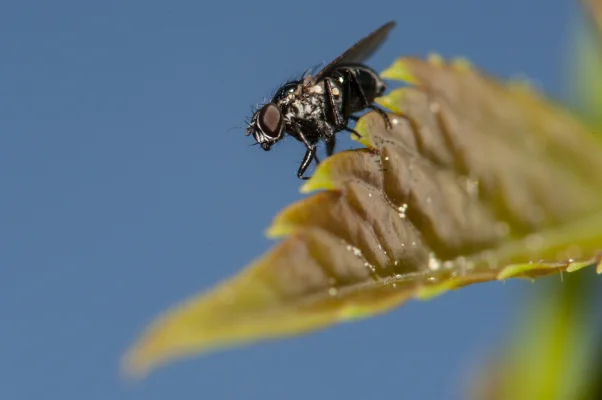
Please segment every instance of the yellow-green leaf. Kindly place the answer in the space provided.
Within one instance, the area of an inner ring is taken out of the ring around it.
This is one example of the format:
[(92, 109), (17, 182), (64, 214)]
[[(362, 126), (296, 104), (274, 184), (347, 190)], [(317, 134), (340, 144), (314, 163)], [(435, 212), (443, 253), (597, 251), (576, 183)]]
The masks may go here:
[(288, 207), (278, 215), (267, 233), (273, 237), (285, 237), (278, 245), (239, 274), (210, 291), (193, 298), (160, 316), (143, 334), (128, 353), (125, 362), (127, 372), (141, 374), (170, 359), (264, 339), (288, 336), (383, 312), (411, 298), (426, 299), (472, 283), (516, 277), (531, 278), (598, 264), (602, 247), (602, 143), (591, 136), (593, 131), (522, 83), (503, 84), (475, 70), (465, 61), (446, 62), (433, 56), (429, 61), (402, 57), (382, 74), (388, 79), (409, 81), (413, 86), (394, 90), (379, 102), (393, 111), (393, 129), (388, 130), (377, 113), (368, 113), (356, 125), (366, 149), (341, 152), (324, 161), (302, 191), (324, 190)]

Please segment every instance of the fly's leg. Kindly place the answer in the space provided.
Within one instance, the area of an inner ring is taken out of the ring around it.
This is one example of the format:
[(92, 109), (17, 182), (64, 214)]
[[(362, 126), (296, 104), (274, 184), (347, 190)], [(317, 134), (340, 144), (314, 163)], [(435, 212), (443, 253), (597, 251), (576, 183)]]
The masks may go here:
[(358, 132), (353, 129), (348, 127), (344, 127), (343, 129), (357, 136), (359, 140), (360, 139), (363, 137), (358, 133)]
[(307, 124), (304, 120), (297, 118), (292, 118), (292, 129), (297, 137), (304, 143), (307, 149), (297, 173), (298, 178), (305, 180), (309, 179), (309, 177), (303, 177), (304, 173), (314, 159), (318, 165), (320, 162), (316, 154), (317, 146), (317, 139), (320, 137), (319, 132), (314, 132), (315, 129)]
[[(351, 130), (347, 127), (346, 122), (349, 119), (358, 120), (355, 116), (351, 115), (350, 106), (350, 99), (352, 87), (350, 85), (351, 83), (347, 76), (352, 75), (350, 71), (346, 70), (343, 70), (343, 81), (345, 86), (341, 89), (342, 101), (342, 117), (340, 112), (334, 103), (331, 83), (329, 79), (325, 79), (326, 93), (334, 115), (335, 115), (335, 126), (337, 130), (346, 130), (355, 134), (359, 139), (361, 136), (356, 130)], [(365, 102), (365, 97), (362, 92), (360, 95)], [(334, 144), (332, 144), (332, 151), (334, 148)], [(327, 154), (329, 150), (327, 146)]]
[[(337, 129), (343, 129), (353, 133), (359, 138), (362, 136), (356, 131), (348, 128), (345, 124), (345, 120), (350, 119), (357, 121), (357, 117), (351, 115), (349, 107), (350, 105), (350, 93), (351, 88), (349, 79), (345, 79), (346, 85), (345, 89), (343, 90), (342, 113), (342, 117), (333, 100), (332, 88), (330, 80), (326, 78), (325, 83), (326, 91), (328, 99), (335, 118), (335, 125)], [(365, 97), (361, 91), (361, 95), (365, 102)], [(334, 143), (332, 146), (334, 150)]]
[[(345, 127), (345, 110), (342, 116), (334, 100), (334, 97), (332, 83), (330, 79), (326, 77), (325, 81), (326, 96), (328, 100), (332, 114), (334, 118), (334, 124), (336, 128)], [(334, 134), (325, 140), (326, 144), (326, 153), (328, 157), (333, 154), (336, 143), (336, 139)], [(345, 102), (343, 102), (343, 106), (345, 109)]]
[(336, 138), (333, 134), (333, 136), (326, 140), (326, 153), (328, 157), (332, 155), (333, 154), (336, 143)]
[(311, 177), (305, 177), (304, 174), (308, 168), (314, 158), (317, 162), (317, 160), (315, 156), (316, 151), (316, 147), (314, 146), (312, 147), (307, 149), (307, 150), (299, 168), (297, 174), (298, 178), (303, 180), (307, 180)]
[(387, 113), (378, 107), (372, 104), (367, 107), (375, 111), (384, 119), (387, 129), (392, 129), (392, 124), (389, 117)]
[[(334, 125), (337, 127), (343, 126), (344, 122), (345, 114), (345, 110), (343, 110), (343, 114), (342, 116), (334, 100), (334, 97), (332, 83), (330, 78), (326, 78), (324, 81), (325, 90), (328, 101), (329, 107), (330, 105), (330, 110), (334, 119)], [(345, 102), (343, 102), (343, 107), (345, 108)]]

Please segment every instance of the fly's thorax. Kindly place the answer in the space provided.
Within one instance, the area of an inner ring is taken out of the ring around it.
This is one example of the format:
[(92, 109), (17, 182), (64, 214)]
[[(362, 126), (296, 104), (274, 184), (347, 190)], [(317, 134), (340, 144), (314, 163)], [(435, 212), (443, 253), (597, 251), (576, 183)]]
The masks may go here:
[(289, 81), (280, 87), (276, 92), (272, 98), (272, 102), (281, 106), (285, 104), (290, 103), (293, 99), (301, 94), (303, 86), (302, 81)]
[[(323, 125), (324, 121), (327, 119), (325, 114), (326, 108), (331, 106), (328, 103), (328, 99), (325, 93), (323, 83), (319, 83), (313, 87), (307, 88), (302, 95), (294, 98), (291, 102), (284, 106), (284, 112), (285, 118), (297, 118), (307, 120), (311, 122), (315, 125)], [(336, 104), (340, 109), (340, 100), (334, 99)]]

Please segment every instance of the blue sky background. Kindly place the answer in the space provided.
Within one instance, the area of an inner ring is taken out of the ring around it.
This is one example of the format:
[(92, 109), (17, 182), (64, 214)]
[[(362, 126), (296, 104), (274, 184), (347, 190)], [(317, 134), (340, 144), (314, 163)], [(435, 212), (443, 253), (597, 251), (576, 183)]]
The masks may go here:
[[(333, 398), (356, 399), (459, 399), (464, 378), (477, 368), (511, 326), (529, 282), (479, 284), (428, 302), (413, 302), (386, 315), (292, 339), (266, 343), (171, 364), (134, 385), (118, 376), (118, 362), (123, 352), (150, 319), (170, 305), (237, 272), (273, 244), (262, 235), (277, 211), (301, 196), (295, 171), (305, 149), (292, 139), (267, 154), (252, 144), (241, 129), (227, 130), (244, 124), (251, 105), (261, 101), (289, 76), (334, 57), (364, 35), (392, 18), (399, 22), (388, 41), (369, 63), (380, 70), (401, 54), (425, 55), (434, 49), (445, 56), (465, 55), (480, 67), (500, 77), (527, 75), (556, 97), (562, 94), (563, 59), (574, 5), (566, 0), (346, 1), (166, 1), (4, 1), (0, 3), (0, 399), (294, 399)], [(351, 146), (350, 139), (341, 139), (339, 150)]]

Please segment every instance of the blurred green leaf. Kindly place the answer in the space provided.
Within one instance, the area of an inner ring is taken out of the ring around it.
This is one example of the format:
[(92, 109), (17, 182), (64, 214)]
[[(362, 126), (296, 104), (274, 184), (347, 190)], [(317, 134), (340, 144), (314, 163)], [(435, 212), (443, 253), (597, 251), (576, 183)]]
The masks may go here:
[(595, 29), (598, 31), (599, 35), (602, 34), (602, 0), (581, 0), (585, 12), (590, 19), (593, 24)]
[(302, 191), (325, 190), (290, 206), (277, 216), (268, 234), (286, 239), (238, 275), (210, 291), (193, 298), (158, 317), (129, 351), (124, 364), (128, 373), (141, 374), (170, 359), (264, 339), (288, 336), (383, 312), (411, 298), (425, 299), (472, 283), (513, 277), (532, 278), (598, 264), (602, 245), (602, 147), (589, 128), (521, 83), (503, 84), (477, 71), (464, 61), (445, 63), (435, 56), (427, 61), (402, 57), (382, 74), (389, 79), (407, 81), (413, 86), (394, 90), (379, 101), (393, 112), (394, 128), (388, 131), (376, 113), (366, 114), (357, 125), (367, 149), (340, 152), (324, 161)]
[[(471, 397), (475, 400), (592, 400), (602, 398), (602, 383), (600, 372), (602, 364), (602, 345), (599, 312), (599, 282), (592, 281), (592, 276), (585, 274), (564, 276), (564, 281), (550, 281), (534, 290), (521, 303), (522, 316), (510, 342), (500, 352), (499, 359), (494, 361), (473, 382)], [(573, 104), (586, 119), (602, 128), (602, 45), (602, 1), (584, 0), (585, 10), (595, 29), (582, 23), (576, 27), (567, 60), (570, 64), (569, 90)], [(598, 129), (593, 131), (593, 136), (600, 140), (602, 131)]]
[(571, 42), (571, 55), (567, 57), (569, 64), (570, 76), (568, 80), (571, 99), (581, 115), (595, 126), (595, 136), (602, 141), (602, 73), (602, 22), (602, 0), (582, 0), (585, 6), (584, 10), (587, 23), (580, 23), (575, 30), (574, 38)]
[(561, 282), (555, 281), (537, 288), (523, 301), (522, 318), (510, 342), (500, 352), (499, 358), (476, 380), (472, 396), (473, 400), (592, 400), (600, 398), (594, 392), (594, 384), (599, 378), (599, 370), (593, 368), (591, 349), (599, 342), (597, 336), (600, 332), (592, 323), (591, 313), (597, 308), (591, 304), (596, 301), (590, 274), (568, 274)]

